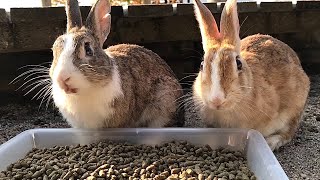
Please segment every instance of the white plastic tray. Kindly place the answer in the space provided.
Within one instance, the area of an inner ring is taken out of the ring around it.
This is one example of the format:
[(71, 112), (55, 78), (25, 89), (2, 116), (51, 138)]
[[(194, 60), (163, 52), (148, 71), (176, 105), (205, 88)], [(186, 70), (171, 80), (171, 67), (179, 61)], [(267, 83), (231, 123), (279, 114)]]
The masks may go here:
[(33, 147), (42, 148), (57, 145), (87, 144), (105, 139), (116, 140), (125, 140), (134, 143), (141, 143), (153, 145), (164, 141), (175, 140), (186, 140), (192, 143), (200, 145), (203, 144), (209, 144), (212, 148), (227, 147), (245, 152), (249, 166), (259, 180), (288, 180), (288, 178), (283, 170), (261, 134), (255, 130), (239, 129), (225, 129), (203, 128), (170, 128), (152, 129), (148, 128), (130, 129), (109, 129), (102, 131), (97, 131), (81, 130), (68, 128), (66, 129), (34, 129), (25, 131), (5, 143), (0, 146), (0, 171), (5, 170), (8, 165), (24, 157)]

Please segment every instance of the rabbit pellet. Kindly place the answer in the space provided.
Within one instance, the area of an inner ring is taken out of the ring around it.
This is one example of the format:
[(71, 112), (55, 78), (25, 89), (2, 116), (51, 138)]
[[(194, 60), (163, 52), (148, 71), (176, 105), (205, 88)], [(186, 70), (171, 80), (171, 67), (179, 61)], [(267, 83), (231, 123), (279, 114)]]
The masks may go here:
[(31, 179), (44, 180), (69, 179), (67, 180), (78, 179), (100, 180), (107, 179), (127, 179), (131, 180), (146, 179), (153, 179), (157, 180), (166, 179), (186, 179), (191, 180), (202, 179), (223, 180), (232, 179), (255, 180), (256, 178), (247, 166), (247, 162), (241, 152), (222, 149), (212, 150), (209, 145), (203, 146), (196, 146), (185, 141), (173, 141), (154, 146), (146, 145), (135, 145), (127, 143), (115, 142), (108, 141), (95, 144), (80, 146), (56, 146), (52, 148), (38, 149), (34, 149), (28, 153), (26, 157), (11, 165), (4, 171), (0, 173), (0, 179)]

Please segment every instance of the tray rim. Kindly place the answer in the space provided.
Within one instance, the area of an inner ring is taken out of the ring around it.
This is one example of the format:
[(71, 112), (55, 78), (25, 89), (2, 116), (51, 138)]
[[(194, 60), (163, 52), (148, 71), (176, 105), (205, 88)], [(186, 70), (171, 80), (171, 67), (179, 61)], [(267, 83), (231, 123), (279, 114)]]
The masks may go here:
[[(113, 132), (122, 133), (120, 132), (129, 133), (133, 133), (137, 135), (140, 133), (162, 133), (166, 132), (173, 133), (190, 133), (194, 132), (199, 133), (233, 133), (246, 134), (246, 140), (248, 141), (251, 136), (257, 136), (259, 141), (264, 144), (268, 144), (265, 139), (259, 131), (253, 129), (239, 128), (198, 128), (170, 127), (165, 128), (112, 128), (96, 130), (87, 129), (65, 128), (37, 128), (26, 130), (18, 134), (4, 143), (0, 145), (0, 151), (6, 146), (13, 142), (21, 136), (31, 136), (33, 143), (33, 147), (36, 147), (35, 142), (36, 144), (36, 134), (42, 132), (51, 132), (57, 133), (62, 132), (79, 133), (102, 132), (107, 132), (111, 133)], [(287, 176), (275, 155), (270, 148), (263, 151), (270, 155), (272, 159), (274, 159), (276, 164), (272, 166), (277, 169), (278, 173), (285, 175), (287, 178)]]

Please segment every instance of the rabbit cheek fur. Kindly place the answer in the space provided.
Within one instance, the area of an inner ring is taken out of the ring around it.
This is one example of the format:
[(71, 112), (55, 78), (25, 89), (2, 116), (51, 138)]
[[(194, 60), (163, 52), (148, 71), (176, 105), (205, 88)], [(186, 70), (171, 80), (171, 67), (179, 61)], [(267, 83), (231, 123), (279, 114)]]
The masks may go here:
[(267, 35), (252, 35), (240, 41), (239, 34), (239, 24), (237, 14), (236, 0), (228, 0), (225, 5), (221, 17), (220, 28), (221, 32), (219, 32), (215, 20), (211, 13), (199, 0), (195, 0), (195, 12), (201, 31), (203, 47), (205, 52), (203, 65), (193, 85), (193, 93), (194, 101), (200, 109), (200, 116), (205, 121), (208, 126), (218, 127), (251, 128), (260, 131), (266, 139), (271, 149), (274, 150), (287, 143), (291, 140), (298, 127), (306, 102), (310, 86), (309, 78), (302, 69), (299, 59), (293, 50), (284, 43)]
[[(106, 124), (112, 126), (112, 122), (107, 120), (114, 114), (113, 101), (117, 98), (123, 96), (120, 77), (117, 67), (112, 65), (112, 57), (109, 56), (102, 51), (100, 53), (102, 57), (103, 61), (98, 58), (87, 59), (84, 57), (83, 46), (79, 40), (85, 38), (89, 41), (93, 38), (89, 35), (84, 33), (70, 33), (57, 39), (53, 47), (54, 57), (53, 65), (50, 70), (50, 74), (52, 79), (52, 93), (55, 104), (68, 122), (72, 127), (83, 128), (98, 128), (106, 126)], [(60, 79), (65, 79), (70, 78), (67, 82), (68, 87), (75, 89), (76, 93), (69, 93), (61, 87)], [(100, 67), (93, 70), (92, 69), (93, 67)]]

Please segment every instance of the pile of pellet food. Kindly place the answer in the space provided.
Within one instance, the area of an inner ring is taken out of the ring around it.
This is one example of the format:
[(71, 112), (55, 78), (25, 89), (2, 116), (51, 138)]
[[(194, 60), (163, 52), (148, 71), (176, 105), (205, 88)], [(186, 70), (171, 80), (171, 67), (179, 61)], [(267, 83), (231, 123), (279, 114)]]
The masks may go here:
[(215, 150), (211, 149), (210, 145), (201, 146), (197, 146), (185, 141), (172, 141), (153, 146), (132, 144), (124, 142), (117, 142), (107, 141), (83, 146), (78, 145), (74, 146), (56, 146), (52, 148), (34, 149), (26, 155), (26, 157), (7, 167), (7, 170), (0, 173), (0, 179), (24, 179), (47, 180), (65, 179), (69, 180), (74, 179), (87, 179), (91, 180), (116, 179), (127, 179), (131, 180), (146, 179), (186, 179), (190, 180), (194, 179), (206, 179), (223, 180), (232, 179), (252, 180), (257, 179), (249, 169), (243, 153), (220, 148)]

